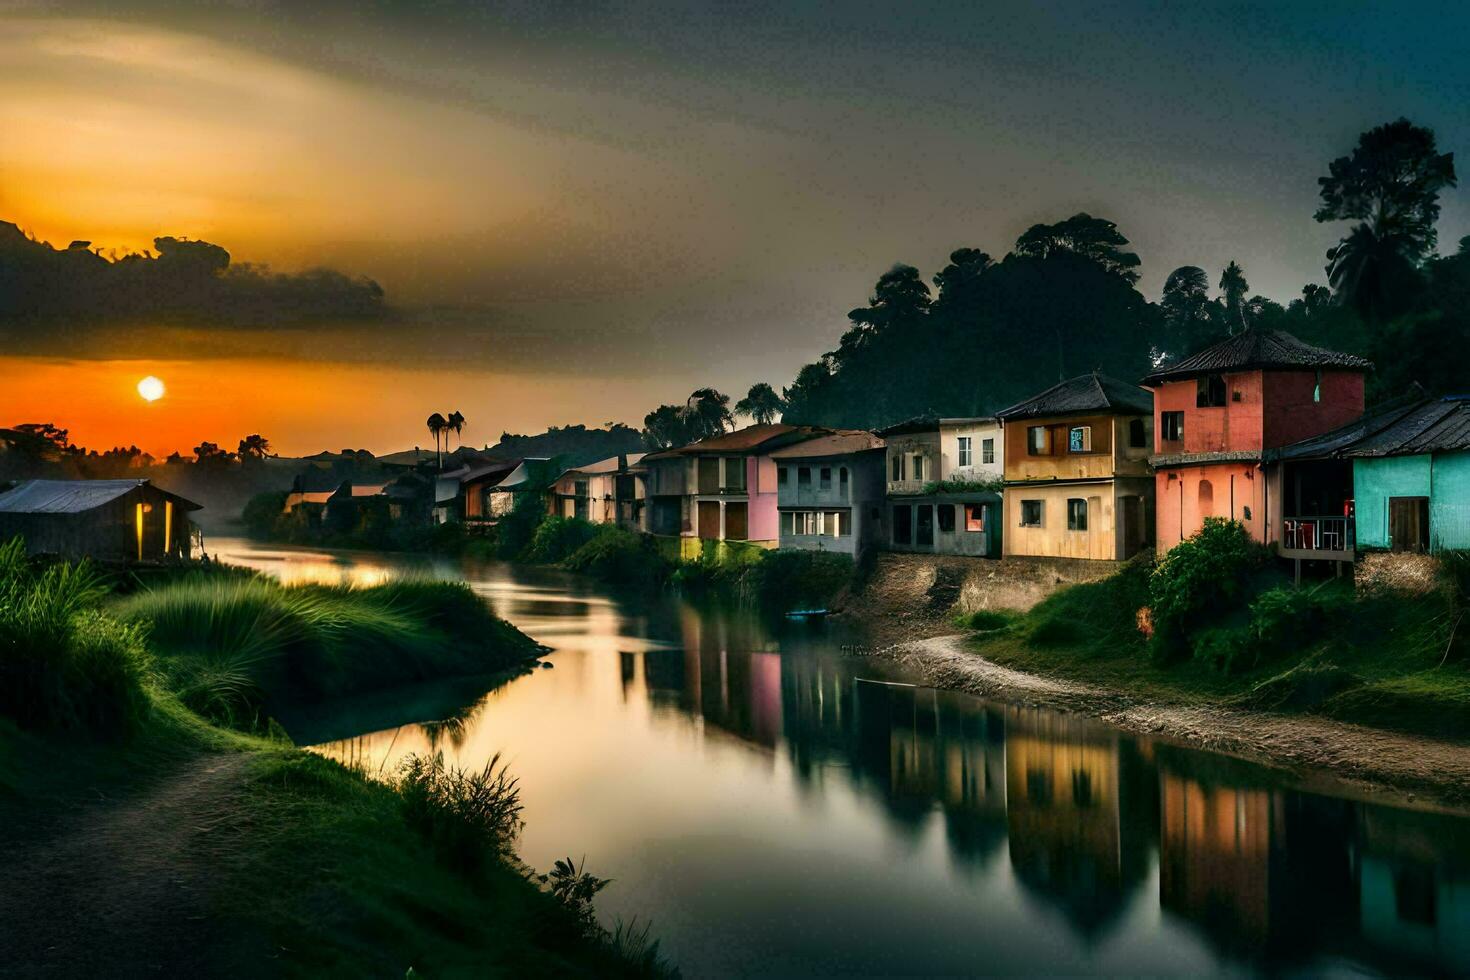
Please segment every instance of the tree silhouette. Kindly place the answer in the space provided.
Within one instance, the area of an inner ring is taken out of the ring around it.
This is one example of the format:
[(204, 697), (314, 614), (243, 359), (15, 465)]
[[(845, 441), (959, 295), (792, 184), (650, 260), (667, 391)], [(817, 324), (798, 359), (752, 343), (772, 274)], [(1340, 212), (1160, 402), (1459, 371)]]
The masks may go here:
[(686, 432), (690, 441), (696, 441), (724, 433), (728, 427), (733, 427), (734, 420), (729, 408), (730, 397), (712, 388), (702, 388), (692, 392), (686, 403), (684, 413)]
[(1404, 309), (1419, 280), (1419, 269), (1436, 248), (1440, 190), (1457, 184), (1452, 153), (1438, 153), (1434, 132), (1402, 118), (1361, 134), (1353, 153), (1330, 162), (1328, 176), (1319, 178), (1321, 205), (1313, 217), (1320, 222), (1345, 220), (1359, 222), (1327, 253), (1329, 282), (1338, 300), (1352, 307), (1370, 321), (1379, 322)]
[(458, 411), (456, 410), (451, 412), (446, 422), (446, 427), (454, 432), (459, 443), (462, 447), (462, 433), (465, 423), (465, 417)]
[(434, 437), (436, 446), (436, 458), (437, 464), (442, 470), (442, 451), (440, 447), (440, 441), (448, 426), (448, 422), (442, 414), (435, 412), (429, 416), (426, 422), (426, 426)]
[(1075, 254), (1094, 262), (1107, 271), (1122, 278), (1131, 285), (1138, 281), (1137, 268), (1141, 263), (1137, 254), (1122, 250), (1129, 242), (1117, 229), (1115, 223), (1082, 212), (1055, 224), (1035, 224), (1018, 238), (1015, 251), (1019, 255), (1034, 258), (1047, 258), (1060, 252)]
[(1242, 267), (1232, 259), (1223, 271), (1219, 286), (1222, 292), (1221, 300), (1225, 310), (1227, 323), (1231, 334), (1237, 333), (1235, 326), (1238, 322), (1241, 331), (1247, 329), (1245, 298), (1249, 288)]
[(271, 454), (271, 448), (269, 440), (259, 434), (252, 434), (240, 440), (238, 444), (238, 455), (243, 460), (262, 460)]
[(783, 399), (768, 382), (760, 382), (751, 386), (746, 397), (737, 402), (734, 412), (748, 417), (758, 424), (771, 424), (784, 409)]

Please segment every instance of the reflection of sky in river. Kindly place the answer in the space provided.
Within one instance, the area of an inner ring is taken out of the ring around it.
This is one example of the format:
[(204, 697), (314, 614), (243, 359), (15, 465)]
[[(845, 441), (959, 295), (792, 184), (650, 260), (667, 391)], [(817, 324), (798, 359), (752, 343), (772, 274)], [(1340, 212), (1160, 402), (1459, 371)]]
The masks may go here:
[[(538, 869), (570, 854), (617, 881), (598, 900), (603, 917), (647, 918), (686, 973), (1243, 973), (1262, 969), (1330, 973), (1380, 969), (1461, 972), (1470, 967), (1470, 833), (1464, 820), (1291, 791), (1269, 772), (1230, 759), (1127, 736), (1075, 716), (885, 682), (818, 627), (772, 633), (750, 615), (705, 611), (670, 600), (634, 606), (613, 600), (586, 582), (544, 570), (363, 558), (368, 577), (401, 569), (466, 577), (504, 616), (553, 649), (552, 664), (489, 694), (459, 718), (435, 726), (361, 720), (368, 734), (325, 745), (322, 750), (387, 772), (410, 752), (442, 751), (455, 764), (478, 767), (499, 751), (521, 779), (526, 825), (520, 853)], [(357, 574), (358, 558), (264, 550), (226, 543), (221, 554), (250, 554), (252, 564), (305, 582)], [(336, 730), (355, 730), (339, 711)]]

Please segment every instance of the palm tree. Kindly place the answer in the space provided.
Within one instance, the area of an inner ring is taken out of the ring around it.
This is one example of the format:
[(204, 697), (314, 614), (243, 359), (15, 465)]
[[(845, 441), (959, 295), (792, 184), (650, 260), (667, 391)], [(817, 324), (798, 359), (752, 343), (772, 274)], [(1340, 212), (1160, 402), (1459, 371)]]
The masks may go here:
[(769, 383), (760, 382), (751, 386), (746, 397), (737, 402), (734, 412), (749, 417), (757, 424), (770, 424), (781, 414), (785, 406), (781, 397)]
[(683, 410), (684, 416), (692, 437), (696, 441), (723, 433), (728, 426), (733, 426), (734, 420), (729, 408), (730, 397), (712, 388), (703, 388), (692, 392)]
[(465, 423), (465, 417), (458, 411), (456, 410), (451, 412), (447, 420), (447, 428), (453, 430), (460, 445), (462, 448), (462, 433)]
[(1392, 221), (1381, 221), (1371, 225), (1367, 222), (1359, 223), (1335, 246), (1328, 250), (1328, 280), (1333, 293), (1369, 321), (1378, 322), (1391, 318), (1392, 312), (1403, 304), (1403, 297), (1411, 292), (1419, 273), (1414, 258), (1416, 247), (1411, 236), (1396, 227)]
[(426, 426), (434, 437), (436, 445), (436, 455), (440, 468), (442, 468), (442, 454), (440, 448), (440, 440), (448, 426), (448, 422), (442, 414), (435, 412), (426, 421)]
[[(1239, 322), (1242, 331), (1247, 329), (1244, 301), (1249, 288), (1242, 267), (1232, 259), (1224, 270), (1219, 284), (1228, 322), (1232, 319)], [(1236, 333), (1232, 326), (1229, 333)]]

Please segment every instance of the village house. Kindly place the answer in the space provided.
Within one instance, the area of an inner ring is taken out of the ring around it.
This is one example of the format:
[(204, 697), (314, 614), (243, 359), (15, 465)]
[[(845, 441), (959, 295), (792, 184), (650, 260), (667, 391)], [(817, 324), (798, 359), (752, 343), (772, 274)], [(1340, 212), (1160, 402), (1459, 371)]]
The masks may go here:
[(1153, 398), (1148, 390), (1095, 372), (1066, 380), (999, 413), (1005, 433), (1004, 551), (1005, 555), (1121, 560), (1152, 544), (1154, 533), (1154, 482), (1148, 460), (1152, 447)]
[(23, 535), (28, 553), (108, 560), (147, 561), (191, 558), (194, 528), (187, 515), (201, 506), (155, 486), (145, 479), (83, 480), (34, 480), (23, 481), (0, 493), (0, 542)]
[(779, 514), (779, 548), (832, 551), (857, 556), (883, 541), (884, 475), (885, 454), (883, 441), (870, 432), (854, 430), (833, 432), (771, 451), (770, 455), (776, 464), (777, 503)]
[(777, 465), (770, 455), (774, 450), (813, 438), (831, 430), (772, 423), (751, 426), (684, 446), (647, 454), (642, 459), (650, 505), (650, 532), (680, 539), (680, 553), (690, 558), (709, 550), (715, 543), (738, 542), (771, 549), (779, 545)]
[(435, 484), (434, 519), (436, 523), (457, 522), (476, 522), (488, 519), (490, 499), (489, 491), (514, 471), (519, 464), (520, 460), (496, 460), (469, 464), (437, 475)]
[[(508, 514), (514, 509), (518, 500), (530, 494), (544, 499), (555, 478), (555, 460), (543, 457), (527, 457), (519, 462), (516, 467), (492, 485), (485, 485), (483, 492), (483, 509), (477, 519), (496, 521)], [(543, 500), (537, 506), (546, 507)]]
[(1282, 331), (1249, 330), (1160, 368), (1142, 382), (1154, 391), (1154, 453), (1157, 547), (1164, 551), (1196, 532), (1208, 516), (1240, 520), (1255, 541), (1265, 544), (1280, 544), (1289, 524), (1307, 519), (1313, 529), (1328, 530), (1324, 520), (1331, 518), (1335, 544), (1348, 546), (1340, 501), (1325, 501), (1301, 510), (1321, 495), (1316, 484), (1324, 474), (1305, 467), (1296, 471), (1306, 483), (1297, 485), (1267, 459), (1273, 450), (1329, 432), (1361, 416), (1364, 406), (1364, 375), (1372, 364), (1356, 356), (1311, 346)]
[(887, 447), (886, 476), (888, 527), (884, 546), (890, 550), (992, 557), (1000, 557), (1002, 545), (1001, 497), (1005, 452), (1002, 424), (994, 417), (950, 418), (919, 417), (880, 431)]
[(1287, 557), (1352, 562), (1360, 550), (1375, 549), (1424, 553), (1470, 548), (1470, 401), (1464, 396), (1431, 399), (1420, 394), (1382, 404), (1349, 424), (1317, 438), (1283, 448), (1272, 457), (1283, 472), (1283, 481), (1297, 496), (1287, 496), (1285, 520), (1279, 553)]
[(645, 481), (638, 478), (637, 466), (644, 453), (620, 455), (566, 470), (559, 475), (552, 488), (549, 505), (552, 515), (585, 520), (597, 524), (614, 524), (627, 530), (640, 531), (644, 523)]

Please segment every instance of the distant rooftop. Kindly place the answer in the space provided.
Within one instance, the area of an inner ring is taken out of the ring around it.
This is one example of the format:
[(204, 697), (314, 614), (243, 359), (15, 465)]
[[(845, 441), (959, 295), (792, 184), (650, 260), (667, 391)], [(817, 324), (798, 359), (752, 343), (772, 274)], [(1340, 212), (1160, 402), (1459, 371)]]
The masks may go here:
[(885, 442), (873, 432), (862, 430), (839, 430), (776, 449), (769, 454), (774, 458), (782, 459), (834, 457), (884, 448)]
[(1121, 414), (1151, 414), (1153, 410), (1153, 395), (1147, 389), (1094, 372), (1063, 381), (1042, 392), (997, 413), (997, 417), (1005, 421), (1091, 412), (1101, 412)]
[(1321, 368), (1325, 369), (1365, 371), (1372, 369), (1372, 362), (1358, 356), (1313, 346), (1284, 331), (1251, 329), (1163, 366), (1142, 380), (1144, 384), (1149, 385), (1212, 373), (1272, 368), (1283, 369)]
[(797, 426), (779, 423), (753, 425), (686, 445), (646, 454), (643, 459), (660, 459), (675, 455), (707, 453), (732, 453), (771, 449), (833, 431), (811, 426)]

